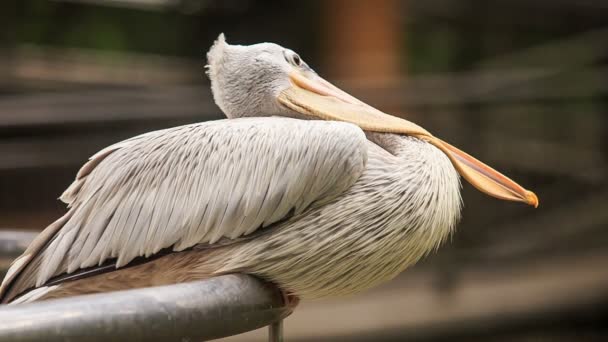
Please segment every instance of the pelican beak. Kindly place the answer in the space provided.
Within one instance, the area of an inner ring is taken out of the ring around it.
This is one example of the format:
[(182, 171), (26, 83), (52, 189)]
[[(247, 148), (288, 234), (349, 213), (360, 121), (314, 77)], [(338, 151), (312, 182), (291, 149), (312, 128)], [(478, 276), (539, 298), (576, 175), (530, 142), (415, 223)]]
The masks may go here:
[(447, 155), (456, 169), (469, 183), (482, 192), (499, 199), (521, 202), (537, 207), (539, 202), (536, 195), (489, 166), (466, 153), (434, 136), (423, 128), (407, 120), (386, 114), (366, 104), (336, 87), (313, 72), (294, 71), (290, 75), (291, 86), (281, 92), (278, 97), (278, 101), (286, 107), (307, 116), (319, 119), (350, 122), (359, 126), (364, 130), (369, 131), (410, 135), (426, 141), (434, 145)]

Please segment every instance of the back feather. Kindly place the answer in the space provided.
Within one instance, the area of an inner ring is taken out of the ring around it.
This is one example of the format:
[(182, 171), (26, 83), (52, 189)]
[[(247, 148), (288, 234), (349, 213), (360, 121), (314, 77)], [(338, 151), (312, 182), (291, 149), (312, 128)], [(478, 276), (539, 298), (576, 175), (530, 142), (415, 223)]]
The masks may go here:
[(45, 229), (10, 269), (0, 288), (0, 300), (5, 301), (29, 288), (43, 286), (53, 276), (103, 264), (106, 260), (115, 259), (117, 269), (139, 256), (149, 257), (168, 247), (178, 252), (198, 244), (213, 244), (222, 238), (235, 239), (284, 219), (291, 213), (297, 215), (314, 203), (334, 198), (353, 184), (363, 171), (366, 160), (366, 137), (358, 127), (347, 123), (296, 120), (284, 118), (252, 118), (218, 121), (188, 125), (144, 134), (108, 147), (95, 154), (80, 170), (75, 180), (60, 198), (71, 208), (68, 213)]

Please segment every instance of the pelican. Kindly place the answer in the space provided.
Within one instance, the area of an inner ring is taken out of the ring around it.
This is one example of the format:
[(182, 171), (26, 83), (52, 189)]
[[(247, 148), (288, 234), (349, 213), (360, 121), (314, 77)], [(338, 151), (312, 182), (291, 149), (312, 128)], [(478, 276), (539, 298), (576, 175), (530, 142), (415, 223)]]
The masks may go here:
[(409, 121), (383, 113), (357, 99), (321, 78), (293, 51), (270, 42), (246, 46), (228, 44), (222, 33), (207, 53), (207, 70), (215, 102), (228, 119), (192, 124), (143, 134), (110, 146), (93, 155), (78, 172), (75, 180), (59, 198), (69, 206), (66, 214), (48, 226), (12, 264), (0, 287), (0, 302), (14, 304), (78, 295), (193, 281), (230, 273), (251, 274), (278, 285), (289, 302), (357, 293), (388, 281), (441, 245), (453, 231), (461, 215), (460, 175), (477, 189), (493, 197), (538, 206), (537, 196), (492, 168)]

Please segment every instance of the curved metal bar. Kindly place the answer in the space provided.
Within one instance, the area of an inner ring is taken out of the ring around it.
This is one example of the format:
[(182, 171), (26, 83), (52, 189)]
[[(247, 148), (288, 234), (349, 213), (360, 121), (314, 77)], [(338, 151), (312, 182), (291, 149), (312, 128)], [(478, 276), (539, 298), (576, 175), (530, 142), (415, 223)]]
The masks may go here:
[(293, 308), (284, 306), (282, 293), (274, 286), (248, 275), (226, 275), (207, 280), (173, 285), (75, 297), (21, 305), (0, 307), (0, 341), (22, 342), (27, 341), (168, 341), (205, 340), (229, 336), (256, 329), (279, 321), (290, 314)]

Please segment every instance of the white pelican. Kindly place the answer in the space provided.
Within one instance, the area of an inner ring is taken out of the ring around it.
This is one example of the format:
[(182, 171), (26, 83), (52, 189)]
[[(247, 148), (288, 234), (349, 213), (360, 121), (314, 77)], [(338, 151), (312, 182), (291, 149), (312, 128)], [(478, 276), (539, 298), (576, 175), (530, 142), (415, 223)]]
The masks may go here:
[(497, 171), (438, 138), (412, 122), (382, 113), (344, 92), (318, 76), (294, 51), (268, 42), (249, 46), (229, 45), (221, 34), (208, 53), (208, 69), (214, 100), (229, 119), (187, 125), (144, 134), (108, 147), (95, 154), (81, 169), (61, 198), (70, 207), (68, 212), (44, 230), (10, 268), (0, 288), (0, 300), (4, 303), (17, 303), (91, 293), (192, 281), (229, 273), (248, 273), (275, 283), (292, 300), (336, 296), (359, 292), (391, 279), (445, 241), (460, 218), (461, 206), (459, 174), (481, 191), (497, 198), (538, 205), (537, 197)]

